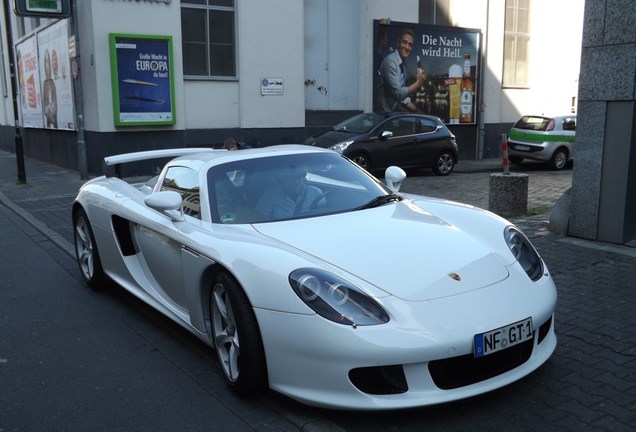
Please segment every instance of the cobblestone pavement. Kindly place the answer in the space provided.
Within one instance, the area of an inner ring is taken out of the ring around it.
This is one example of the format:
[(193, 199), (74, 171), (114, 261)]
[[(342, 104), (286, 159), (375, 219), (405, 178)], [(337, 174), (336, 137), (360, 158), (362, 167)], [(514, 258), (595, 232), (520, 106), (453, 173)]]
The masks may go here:
[[(512, 169), (529, 173), (528, 207), (529, 215), (512, 219), (530, 237), (552, 273), (559, 293), (556, 315), (558, 343), (555, 353), (545, 365), (526, 378), (505, 388), (480, 397), (432, 408), (401, 413), (343, 413), (296, 406), (295, 418), (302, 431), (421, 431), (591, 431), (633, 431), (636, 421), (636, 249), (561, 236), (547, 230), (549, 210), (561, 194), (570, 187), (572, 170), (553, 172), (529, 163)], [(69, 210), (74, 196), (82, 182), (77, 173), (33, 160), (27, 160), (28, 184), (19, 186), (15, 181), (15, 155), (0, 151), (0, 205), (6, 205), (22, 216), (69, 254), (73, 254)], [(497, 161), (459, 164), (457, 171), (448, 177), (438, 177), (426, 172), (408, 176), (401, 191), (451, 199), (488, 209), (488, 185), (490, 173), (497, 170)]]
[[(409, 176), (404, 182), (401, 190), (405, 192), (442, 198), (458, 201), (483, 208), (488, 209), (490, 173), (486, 172), (458, 172), (447, 177), (443, 177), (427, 174), (415, 176)], [(531, 170), (528, 175), (528, 213), (532, 215), (542, 213), (547, 213), (557, 200), (571, 185), (572, 170), (554, 171), (538, 170), (536, 165), (528, 165)], [(515, 171), (520, 172), (519, 167)]]

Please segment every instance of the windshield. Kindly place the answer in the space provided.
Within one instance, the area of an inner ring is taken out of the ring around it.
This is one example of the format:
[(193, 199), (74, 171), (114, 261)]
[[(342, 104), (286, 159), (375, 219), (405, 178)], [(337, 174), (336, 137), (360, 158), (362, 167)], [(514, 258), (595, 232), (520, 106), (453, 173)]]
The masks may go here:
[(538, 116), (523, 116), (514, 126), (514, 128), (526, 130), (541, 131), (546, 131), (552, 119), (544, 117)]
[(213, 167), (208, 172), (208, 189), (211, 214), (213, 223), (232, 224), (245, 224), (311, 217), (353, 211), (360, 208), (378, 196), (390, 195), (389, 191), (374, 178), (341, 155), (334, 153), (304, 153), (295, 155), (283, 155), (237, 161)]
[(357, 134), (362, 134), (368, 132), (384, 120), (383, 116), (373, 113), (366, 113), (357, 115), (333, 127), (334, 131), (342, 131)]

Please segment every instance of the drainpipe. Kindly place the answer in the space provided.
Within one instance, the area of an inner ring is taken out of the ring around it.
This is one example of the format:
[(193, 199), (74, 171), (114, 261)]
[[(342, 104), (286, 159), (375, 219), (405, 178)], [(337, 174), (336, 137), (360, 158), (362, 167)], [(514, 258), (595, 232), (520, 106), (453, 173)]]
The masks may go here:
[(486, 32), (485, 37), (480, 39), (480, 43), (482, 44), (482, 57), (480, 63), (479, 78), (480, 76), (479, 95), (479, 99), (480, 103), (479, 108), (479, 124), (478, 137), (477, 160), (481, 160), (484, 158), (485, 136), (485, 117), (484, 113), (486, 108), (483, 102), (484, 91), (483, 88), (484, 81), (483, 72), (487, 57), (487, 42), (483, 39), (487, 39), (489, 34), (490, 4), (490, 0), (487, 0), (486, 23)]

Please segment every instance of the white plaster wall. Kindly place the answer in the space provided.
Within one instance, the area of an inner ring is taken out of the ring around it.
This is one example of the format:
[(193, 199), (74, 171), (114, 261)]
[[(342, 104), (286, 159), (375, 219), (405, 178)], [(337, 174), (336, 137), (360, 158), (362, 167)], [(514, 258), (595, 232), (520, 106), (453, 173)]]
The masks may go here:
[(232, 128), (239, 127), (239, 85), (237, 81), (185, 80), (184, 85), (184, 96), (185, 104), (184, 109), (185, 125), (186, 129)]
[[(84, 99), (84, 117), (85, 129), (89, 131), (109, 132), (115, 131), (113, 115), (113, 102), (108, 34), (115, 33), (158, 35), (173, 36), (173, 67), (175, 90), (176, 126), (167, 128), (183, 129), (185, 125), (184, 116), (184, 92), (182, 66), (180, 20), (180, 2), (176, 1), (168, 3), (120, 1), (78, 1), (80, 25), (81, 76)], [(124, 130), (137, 130), (145, 128), (127, 127)]]
[[(286, 127), (304, 127), (305, 94), (303, 0), (241, 0), (237, 2), (238, 32), (238, 80), (221, 81), (189, 80), (184, 82), (182, 68), (180, 18), (180, 2), (106, 1), (79, 1), (80, 41), (80, 72), (83, 84), (85, 129), (91, 131), (114, 132), (111, 74), (108, 33), (159, 34), (173, 36), (173, 58), (177, 125), (170, 129)], [(577, 94), (584, 0), (557, 2), (553, 0), (533, 0), (530, 83), (530, 89), (501, 89), (505, 0), (453, 0), (448, 4), (453, 24), (460, 27), (482, 29), (483, 44), (482, 93), (485, 123), (514, 122), (521, 113), (534, 112), (540, 113), (569, 112), (573, 97)], [(359, 69), (358, 91), (359, 109), (367, 111), (372, 109), (373, 20), (390, 17), (393, 21), (418, 22), (419, 0), (358, 0), (359, 49), (352, 59), (357, 58)], [(275, 77), (284, 79), (284, 96), (261, 96), (260, 91), (260, 77)], [(12, 124), (12, 101), (6, 96), (0, 104), (0, 123)], [(6, 58), (6, 38), (3, 34), (3, 50)]]
[[(239, 126), (243, 128), (270, 127), (303, 127), (305, 122), (304, 111), (304, 27), (303, 4), (301, 0), (290, 1), (286, 0), (242, 0), (237, 2), (239, 18), (238, 28), (239, 38), (239, 99), (240, 121), (231, 126)], [(262, 77), (282, 78), (284, 82), (284, 94), (280, 96), (262, 96), (260, 82)]]

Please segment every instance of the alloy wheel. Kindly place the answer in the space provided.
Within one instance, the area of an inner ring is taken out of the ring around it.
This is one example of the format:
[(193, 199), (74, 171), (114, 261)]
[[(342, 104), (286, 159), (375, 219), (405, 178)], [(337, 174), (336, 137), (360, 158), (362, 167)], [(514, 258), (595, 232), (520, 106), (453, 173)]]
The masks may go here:
[(90, 233), (87, 221), (83, 216), (79, 216), (76, 220), (75, 227), (75, 244), (76, 254), (80, 269), (84, 278), (88, 281), (92, 280), (94, 276), (94, 261), (95, 257), (93, 244)]
[(234, 382), (238, 381), (239, 377), (239, 362), (240, 350), (239, 337), (237, 329), (237, 324), (228, 293), (225, 286), (221, 282), (214, 284), (213, 291), (213, 296), (212, 327), (215, 346), (222, 369), (229, 381)]

